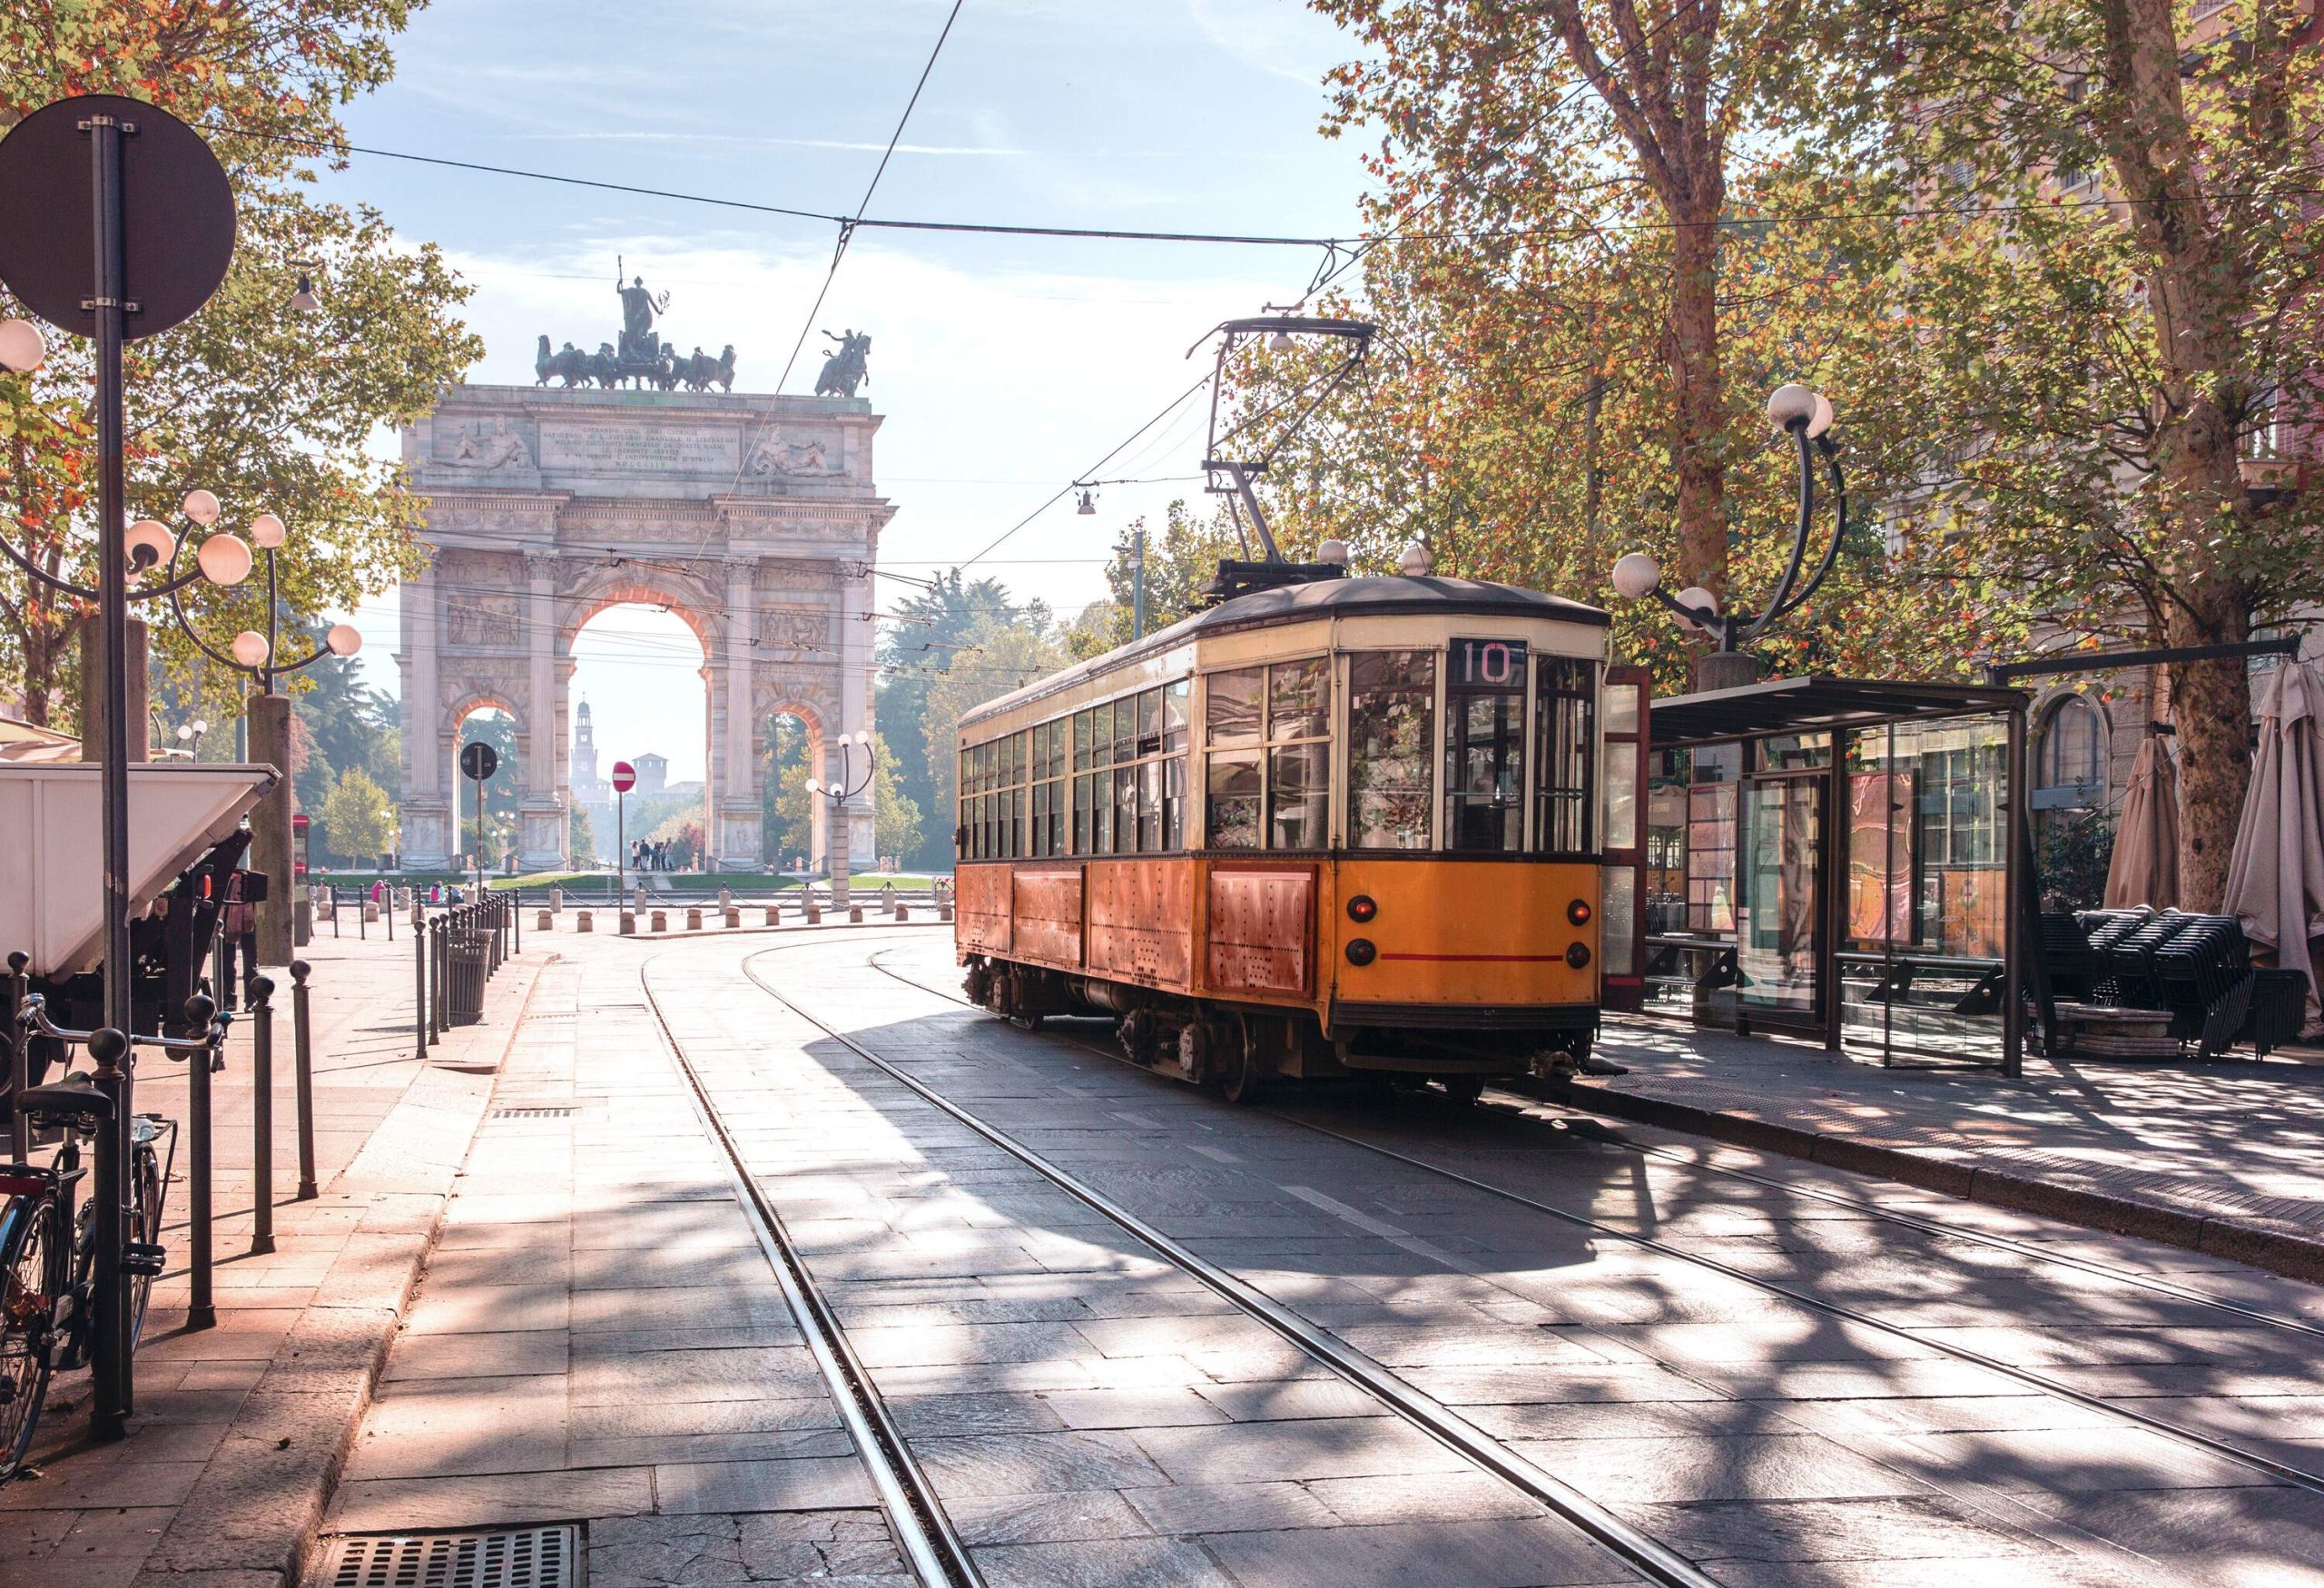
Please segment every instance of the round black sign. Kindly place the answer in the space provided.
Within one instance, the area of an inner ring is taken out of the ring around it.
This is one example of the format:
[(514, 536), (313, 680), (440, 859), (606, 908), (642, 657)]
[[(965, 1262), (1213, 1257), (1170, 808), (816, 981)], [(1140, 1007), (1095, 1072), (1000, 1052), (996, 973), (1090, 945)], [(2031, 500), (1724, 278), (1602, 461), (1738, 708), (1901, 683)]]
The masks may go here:
[(124, 301), (136, 308), (123, 316), (124, 336), (133, 340), (172, 328), (201, 308), (222, 281), (233, 251), (237, 218), (231, 188), (218, 159), (194, 130), (152, 104), (114, 95), (84, 95), (54, 102), (19, 122), (0, 142), (0, 277), (37, 315), (66, 330), (94, 335), (95, 315), (82, 304), (94, 293), (94, 134), (84, 128), (94, 117), (111, 117), (120, 122)]
[(481, 742), (473, 742), (464, 746), (460, 754), (460, 764), (464, 774), (479, 783), (488, 780), (494, 775), (497, 766), (497, 755), (490, 745)]

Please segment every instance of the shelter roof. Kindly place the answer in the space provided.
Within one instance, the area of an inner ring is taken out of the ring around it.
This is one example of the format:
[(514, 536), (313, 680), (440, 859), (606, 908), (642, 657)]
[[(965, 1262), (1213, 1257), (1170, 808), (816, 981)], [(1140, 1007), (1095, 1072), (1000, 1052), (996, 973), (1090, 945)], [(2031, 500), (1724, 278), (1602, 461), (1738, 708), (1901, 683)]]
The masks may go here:
[(1698, 692), (1650, 701), (1649, 742), (1659, 749), (1769, 733), (1817, 731), (1891, 722), (2005, 711), (2024, 705), (2030, 696), (2020, 689), (1948, 682), (1851, 679), (1805, 674), (1738, 687)]

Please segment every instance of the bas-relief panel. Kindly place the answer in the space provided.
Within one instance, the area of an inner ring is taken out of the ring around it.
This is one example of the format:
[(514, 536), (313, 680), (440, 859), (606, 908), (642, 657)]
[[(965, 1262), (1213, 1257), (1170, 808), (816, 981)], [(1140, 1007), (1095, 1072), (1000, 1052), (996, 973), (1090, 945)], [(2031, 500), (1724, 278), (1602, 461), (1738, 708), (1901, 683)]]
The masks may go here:
[(520, 419), (513, 423), (507, 415), (438, 422), (431, 427), (431, 464), (448, 471), (471, 471), (480, 475), (531, 472), (537, 469), (534, 446), (527, 439), (527, 426)]
[(488, 595), (460, 592), (447, 598), (448, 643), (456, 647), (520, 645), (522, 641), (520, 597), (516, 595)]
[(821, 647), (829, 641), (832, 613), (824, 609), (785, 608), (760, 613), (759, 645), (777, 648), (800, 648)]
[(755, 443), (744, 469), (746, 477), (756, 479), (801, 478), (835, 478), (844, 475), (843, 440), (838, 430), (772, 429)]

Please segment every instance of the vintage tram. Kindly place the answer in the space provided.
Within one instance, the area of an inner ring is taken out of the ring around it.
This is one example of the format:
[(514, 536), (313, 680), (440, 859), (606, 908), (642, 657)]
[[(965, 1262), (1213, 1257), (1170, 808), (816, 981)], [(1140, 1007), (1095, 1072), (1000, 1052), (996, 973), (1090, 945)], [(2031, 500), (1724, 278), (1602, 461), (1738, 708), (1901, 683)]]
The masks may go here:
[(955, 948), (972, 999), (1025, 1025), (1056, 1013), (1111, 1015), (1133, 1060), (1243, 1100), (1268, 1078), (1360, 1074), (1473, 1098), (1487, 1078), (1586, 1056), (1605, 992), (1607, 912), (1626, 948), (1635, 895), (1625, 870), (1610, 893), (1600, 787), (1610, 735), (1634, 827), (1639, 686), (1622, 686), (1626, 708), (1608, 722), (1605, 612), (1511, 585), (1427, 577), (1345, 577), (1323, 567), (1229, 597), (1168, 627), (980, 706), (960, 720)]

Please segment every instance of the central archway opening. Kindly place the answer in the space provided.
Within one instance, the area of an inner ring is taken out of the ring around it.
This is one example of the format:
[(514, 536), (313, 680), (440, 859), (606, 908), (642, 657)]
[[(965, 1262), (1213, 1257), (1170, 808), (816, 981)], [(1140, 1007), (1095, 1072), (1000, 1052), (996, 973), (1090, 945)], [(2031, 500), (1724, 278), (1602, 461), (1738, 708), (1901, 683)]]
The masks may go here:
[[(571, 743), (567, 794), (575, 870), (642, 869), (651, 873), (701, 870), (713, 828), (709, 810), (709, 724), (704, 648), (693, 626), (666, 604), (641, 600), (611, 603), (586, 616), (569, 646), (572, 670), (567, 687)], [(616, 761), (629, 761), (638, 771), (637, 787), (617, 801), (608, 780)]]
[(828, 802), (817, 787), (823, 767), (822, 732), (816, 721), (798, 710), (777, 710), (763, 726), (760, 764), (763, 820), (763, 855), (770, 871), (794, 875), (818, 875), (827, 869)]

